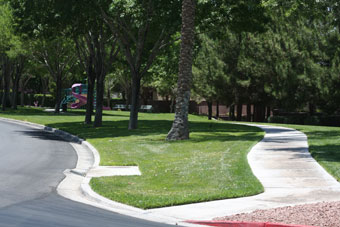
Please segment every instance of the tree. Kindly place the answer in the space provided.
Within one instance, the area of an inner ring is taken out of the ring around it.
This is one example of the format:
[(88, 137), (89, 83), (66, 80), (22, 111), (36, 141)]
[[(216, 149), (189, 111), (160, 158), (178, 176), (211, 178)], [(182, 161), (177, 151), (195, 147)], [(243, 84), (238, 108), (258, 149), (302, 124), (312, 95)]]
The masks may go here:
[(75, 63), (75, 57), (71, 40), (66, 37), (66, 32), (69, 27), (65, 25), (56, 7), (57, 1), (52, 0), (40, 1), (34, 1), (14, 0), (9, 2), (13, 9), (13, 13), (15, 17), (16, 31), (36, 41), (31, 45), (34, 56), (37, 61), (44, 65), (56, 82), (56, 90), (55, 113), (59, 113), (62, 89), (62, 81)]
[(13, 78), (13, 95), (11, 100), (13, 105), (13, 108), (16, 109), (16, 98), (18, 89), (18, 85), (23, 68), (24, 60), (23, 60), (25, 52), (22, 45), (22, 40), (20, 36), (15, 33), (13, 13), (12, 9), (7, 1), (1, 0), (0, 5), (0, 58), (2, 74), (3, 82), (4, 90), (2, 98), (2, 110), (5, 111), (9, 97), (10, 87), (10, 83), (11, 75)]
[(57, 37), (50, 40), (48, 39), (41, 39), (35, 42), (32, 48), (34, 52), (33, 53), (34, 58), (46, 68), (54, 80), (56, 84), (55, 113), (59, 113), (60, 109), (60, 104), (62, 100), (62, 93), (63, 81), (76, 62), (76, 57), (74, 54), (74, 46), (72, 45), (72, 41), (63, 37)]
[[(181, 140), (189, 138), (188, 117), (188, 111), (190, 96), (191, 79), (192, 57), (192, 52), (194, 39), (195, 25), (195, 11), (196, 1), (184, 0), (182, 3), (182, 15), (181, 50), (179, 68), (178, 91), (176, 102), (176, 106), (175, 119), (172, 127), (167, 136), (167, 140)], [(260, 0), (248, 1), (203, 1), (202, 8), (208, 9), (207, 13), (209, 17), (205, 17), (201, 14), (199, 18), (202, 22), (201, 30), (214, 29), (222, 23), (229, 23), (236, 31), (256, 31), (263, 30), (263, 25), (269, 20), (265, 15), (265, 10)]]
[(96, 109), (94, 127), (98, 127), (102, 125), (102, 116), (104, 92), (104, 83), (106, 76), (112, 69), (112, 64), (116, 59), (119, 49), (116, 35), (112, 34), (101, 16), (100, 8), (108, 8), (110, 3), (107, 1), (81, 1), (72, 0), (68, 1), (60, 1), (56, 3), (56, 8), (64, 24), (69, 26), (68, 32), (69, 36), (75, 40), (78, 57), (83, 69), (87, 73), (88, 91), (85, 123), (90, 124), (93, 110), (94, 88), (96, 80)]
[(162, 48), (166, 47), (172, 36), (178, 29), (180, 23), (178, 19), (180, 14), (180, 1), (154, 1), (150, 0), (146, 1), (134, 1), (120, 0), (112, 3), (108, 10), (102, 8), (102, 14), (107, 24), (111, 27), (112, 34), (117, 35), (120, 45), (130, 69), (132, 85), (131, 104), (129, 127), (130, 130), (137, 128), (139, 105), (139, 101), (141, 82), (142, 78), (147, 75), (148, 71)]
[(197, 55), (194, 61), (193, 70), (193, 88), (194, 92), (207, 101), (208, 107), (208, 119), (211, 120), (212, 118), (212, 103), (217, 100), (219, 96), (217, 86), (221, 79), (224, 75), (224, 69), (225, 65), (222, 60), (222, 56), (220, 52), (219, 46), (217, 41), (210, 38), (205, 34), (199, 35), (201, 45), (199, 46), (199, 50)]
[(12, 107), (13, 109), (17, 109), (17, 100), (19, 87), (19, 83), (25, 66), (26, 60), (27, 62), (27, 57), (20, 55), (14, 60), (13, 64), (14, 68), (12, 74), (12, 82), (13, 86), (12, 93)]
[(176, 34), (172, 39), (177, 40), (167, 47), (169, 48), (164, 49), (162, 54), (155, 60), (155, 64), (151, 67), (150, 72), (151, 75), (149, 85), (155, 89), (160, 96), (165, 97), (168, 102), (170, 98), (170, 112), (172, 113), (174, 112), (174, 108), (177, 90), (178, 70), (178, 62), (180, 47), (180, 43), (178, 39), (179, 34)]
[(184, 140), (189, 138), (188, 113), (189, 110), (190, 92), (192, 76), (192, 64), (193, 52), (195, 29), (195, 12), (196, 4), (195, 0), (182, 0), (182, 19), (181, 42), (180, 58), (179, 67), (178, 86), (176, 102), (175, 115), (175, 119), (173, 123), (172, 127), (167, 136), (167, 140)]
[(86, 107), (85, 120), (84, 119), (85, 124), (91, 124), (92, 122), (92, 117), (94, 106), (94, 91), (96, 76), (94, 68), (94, 60), (95, 56), (94, 51), (94, 46), (92, 40), (92, 33), (88, 31), (88, 34), (81, 36), (75, 38), (75, 41), (77, 53), (80, 64), (85, 72), (86, 72), (87, 78), (88, 91), (87, 92), (87, 103)]

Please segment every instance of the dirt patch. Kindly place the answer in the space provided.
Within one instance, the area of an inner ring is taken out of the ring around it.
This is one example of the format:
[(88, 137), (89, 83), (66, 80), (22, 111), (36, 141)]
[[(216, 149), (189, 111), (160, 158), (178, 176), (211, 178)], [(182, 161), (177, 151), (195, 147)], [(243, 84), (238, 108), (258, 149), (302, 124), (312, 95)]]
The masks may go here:
[(257, 210), (251, 213), (244, 213), (231, 216), (216, 218), (214, 220), (238, 221), (257, 222), (266, 222), (287, 224), (304, 225), (326, 227), (340, 227), (340, 201), (338, 202), (325, 202), (312, 204), (300, 205), (291, 207), (291, 206), (279, 208), (264, 210)]

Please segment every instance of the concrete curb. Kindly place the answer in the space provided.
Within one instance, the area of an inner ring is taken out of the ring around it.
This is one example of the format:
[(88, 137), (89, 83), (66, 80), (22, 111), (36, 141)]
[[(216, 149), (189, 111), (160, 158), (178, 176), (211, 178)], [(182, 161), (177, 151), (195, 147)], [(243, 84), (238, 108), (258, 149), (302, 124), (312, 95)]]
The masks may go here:
[(68, 199), (113, 212), (145, 220), (167, 224), (193, 227), (202, 226), (197, 224), (187, 223), (183, 220), (167, 216), (152, 213), (148, 211), (110, 200), (100, 195), (93, 191), (89, 184), (92, 177), (87, 176), (89, 172), (99, 166), (100, 160), (99, 152), (88, 142), (76, 136), (58, 129), (30, 122), (0, 117), (1, 122), (2, 121), (27, 126), (40, 130), (54, 134), (70, 143), (76, 152), (78, 157), (77, 166), (73, 169), (66, 169), (64, 172), (65, 177), (63, 181), (61, 181), (57, 188), (58, 194)]

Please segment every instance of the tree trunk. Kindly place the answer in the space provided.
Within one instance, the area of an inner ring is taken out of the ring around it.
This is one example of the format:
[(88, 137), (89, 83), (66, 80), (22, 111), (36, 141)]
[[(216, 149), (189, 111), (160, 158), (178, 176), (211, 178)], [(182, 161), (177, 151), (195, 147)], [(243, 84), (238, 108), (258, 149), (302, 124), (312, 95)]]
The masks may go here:
[(20, 85), (21, 96), (20, 101), (21, 106), (24, 107), (25, 103), (25, 88), (27, 84), (32, 77), (30, 75), (29, 77), (25, 79), (21, 79), (19, 83)]
[(271, 115), (271, 107), (269, 106), (267, 106), (266, 111), (266, 118), (268, 119)]
[(24, 68), (26, 58), (23, 56), (18, 56), (16, 59), (14, 70), (12, 78), (13, 85), (12, 96), (12, 102), (11, 104), (13, 109), (17, 110), (17, 101), (19, 86), (20, 79)]
[(3, 84), (4, 90), (2, 98), (2, 111), (5, 111), (7, 106), (7, 102), (9, 97), (10, 85), (10, 80), (11, 68), (10, 64), (11, 64), (8, 58), (4, 56), (3, 61), (2, 69), (3, 73)]
[(12, 109), (16, 110), (17, 108), (17, 102), (18, 92), (19, 84), (19, 80), (18, 75), (15, 79), (15, 80), (13, 84), (12, 102)]
[(137, 75), (132, 75), (132, 92), (131, 103), (130, 116), (129, 125), (128, 129), (130, 130), (137, 129), (138, 125), (138, 116), (139, 104), (140, 86), (140, 77)]
[(182, 18), (181, 41), (181, 45), (179, 66), (178, 87), (177, 97), (176, 99), (175, 118), (172, 127), (167, 136), (167, 140), (182, 140), (189, 139), (189, 133), (188, 116), (190, 96), (190, 92), (192, 76), (192, 56), (194, 40), (195, 18), (195, 0), (182, 0)]
[(251, 122), (251, 104), (247, 104), (247, 122)]
[(124, 91), (122, 91), (121, 95), (122, 93), (122, 101), (126, 103), (126, 92)]
[(219, 103), (217, 100), (216, 105), (216, 119), (220, 118), (219, 117)]
[(94, 106), (94, 94), (95, 78), (96, 78), (94, 73), (93, 70), (92, 61), (90, 61), (87, 74), (88, 74), (88, 86), (87, 101), (85, 119), (85, 124), (91, 124), (92, 122), (92, 118)]
[(175, 97), (171, 96), (170, 111), (170, 113), (174, 113), (175, 105)]
[(125, 100), (126, 110), (129, 110), (130, 109), (129, 106), (131, 102), (131, 92), (133, 92), (129, 89), (127, 87), (125, 93), (126, 97)]
[(235, 119), (235, 106), (233, 103), (229, 108), (229, 120), (230, 120), (234, 121)]
[(60, 112), (60, 107), (62, 96), (62, 77), (61, 73), (58, 73), (58, 75), (56, 75), (56, 96), (55, 105), (55, 109), (54, 113), (57, 114), (61, 113)]
[(106, 78), (102, 75), (101, 74), (98, 78), (97, 76), (97, 82), (96, 107), (95, 119), (94, 123), (94, 127), (101, 127), (102, 125), (102, 118), (103, 106), (104, 88), (104, 78)]
[(264, 105), (262, 105), (262, 111), (261, 120), (263, 123), (266, 119), (266, 106)]
[(257, 122), (263, 122), (265, 118), (265, 106), (264, 106), (260, 104), (256, 104), (255, 106), (254, 104), (254, 121)]
[(315, 113), (315, 109), (316, 109), (314, 104), (310, 102), (309, 105), (309, 111), (310, 115), (314, 115)]
[(107, 108), (108, 106), (111, 110), (111, 97), (110, 88), (108, 88), (107, 93)]
[(208, 109), (208, 120), (211, 120), (212, 118), (212, 102), (211, 101), (207, 101)]
[(4, 78), (4, 91), (2, 99), (2, 110), (5, 111), (7, 106), (7, 103), (9, 95), (9, 90), (10, 90), (9, 86), (10, 80), (9, 75), (5, 75)]
[(21, 92), (20, 97), (21, 95), (20, 102), (21, 107), (24, 107), (25, 95), (24, 90), (21, 86)]
[(254, 122), (258, 122), (258, 112), (257, 114), (258, 110), (257, 104), (252, 105), (254, 106), (253, 109), (254, 107), (253, 116), (253, 120)]
[(46, 93), (44, 90), (41, 104), (42, 107), (46, 106), (45, 105)]
[(243, 105), (241, 104), (237, 104), (237, 121), (242, 121), (242, 119)]
[(28, 95), (28, 106), (32, 106), (32, 103), (33, 95), (34, 94), (30, 93)]

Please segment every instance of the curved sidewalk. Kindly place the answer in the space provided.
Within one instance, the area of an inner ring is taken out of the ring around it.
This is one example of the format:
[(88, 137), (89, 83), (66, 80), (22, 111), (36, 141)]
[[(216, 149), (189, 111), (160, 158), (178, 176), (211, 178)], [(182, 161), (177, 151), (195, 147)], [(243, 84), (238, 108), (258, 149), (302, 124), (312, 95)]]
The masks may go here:
[(259, 209), (265, 209), (302, 204), (326, 201), (340, 201), (340, 184), (321, 167), (311, 156), (308, 150), (307, 138), (305, 134), (296, 130), (287, 128), (261, 125), (250, 125), (259, 127), (266, 132), (264, 139), (254, 146), (248, 155), (249, 163), (255, 175), (261, 182), (265, 188), (265, 192), (255, 196), (193, 204), (180, 206), (148, 210), (156, 215), (165, 215), (175, 217), (184, 220), (210, 220), (215, 217), (224, 216), (241, 213), (250, 212)]

